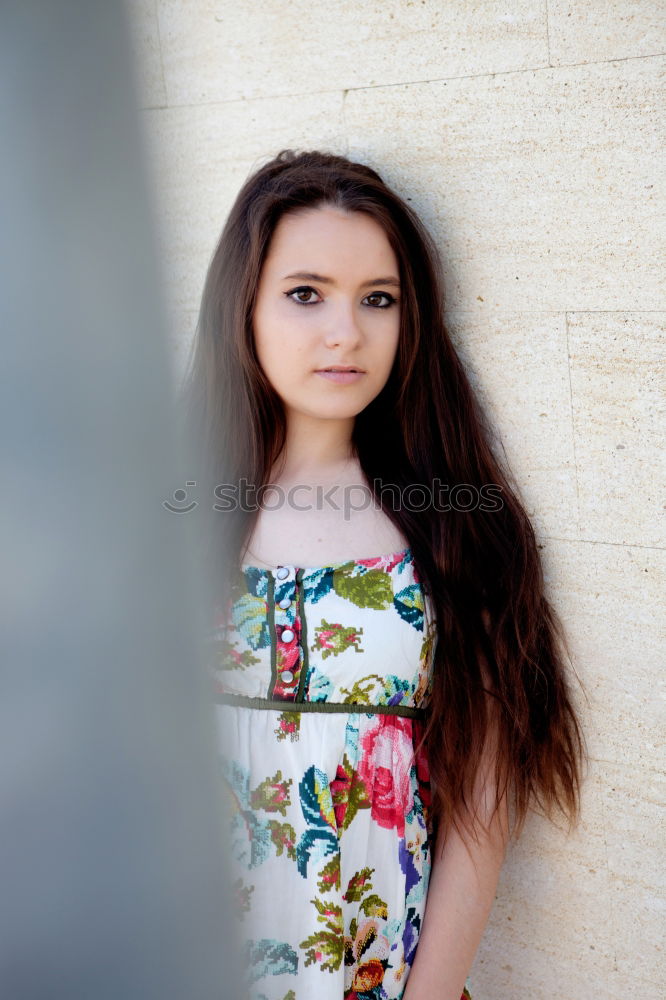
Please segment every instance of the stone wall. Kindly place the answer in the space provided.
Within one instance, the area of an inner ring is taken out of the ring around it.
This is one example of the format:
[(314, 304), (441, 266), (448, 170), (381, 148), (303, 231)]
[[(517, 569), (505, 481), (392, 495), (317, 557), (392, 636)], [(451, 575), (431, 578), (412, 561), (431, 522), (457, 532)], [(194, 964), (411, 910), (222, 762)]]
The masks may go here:
[(192, 338), (205, 271), (230, 205), (249, 172), (283, 147), (331, 149), (372, 164), (417, 209), (437, 240), (445, 269), (448, 319), (455, 343), (494, 421), (541, 544), (549, 594), (564, 619), (584, 694), (578, 695), (591, 755), (580, 826), (571, 836), (534, 816), (508, 854), (493, 912), (472, 973), (475, 1000), (659, 999), (666, 978), (661, 949), (664, 936), (664, 620), (665, 570), (663, 417), (664, 413), (664, 88), (665, 8), (652, 0), (594, 0), (576, 5), (560, 0), (374, 2), (362, 4), (314, 0), (133, 0), (129, 4), (161, 239), (175, 376), (180, 377)]

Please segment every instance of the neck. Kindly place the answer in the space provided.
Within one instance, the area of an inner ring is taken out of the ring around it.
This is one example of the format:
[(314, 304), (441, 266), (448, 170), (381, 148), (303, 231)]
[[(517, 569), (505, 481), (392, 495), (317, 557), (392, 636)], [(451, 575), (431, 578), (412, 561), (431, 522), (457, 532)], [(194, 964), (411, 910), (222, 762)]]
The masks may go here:
[(300, 478), (305, 481), (331, 474), (355, 459), (351, 439), (355, 417), (336, 419), (321, 419), (302, 414), (287, 414), (287, 435), (284, 449), (273, 471), (273, 478), (288, 479)]

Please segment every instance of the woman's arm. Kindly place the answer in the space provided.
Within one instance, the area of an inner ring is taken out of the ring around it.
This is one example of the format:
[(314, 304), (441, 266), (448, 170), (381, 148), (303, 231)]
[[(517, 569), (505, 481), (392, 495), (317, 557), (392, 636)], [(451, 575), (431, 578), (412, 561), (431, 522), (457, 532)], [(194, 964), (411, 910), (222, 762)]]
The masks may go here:
[(495, 754), (489, 747), (477, 778), (474, 796), (484, 828), (479, 828), (478, 842), (451, 829), (444, 844), (440, 834), (434, 851), (424, 919), (413, 963), (402, 1000), (460, 1000), (462, 992), (491, 910), (508, 840), (508, 812), (506, 795), (502, 800), (496, 814), (491, 818), (495, 797)]

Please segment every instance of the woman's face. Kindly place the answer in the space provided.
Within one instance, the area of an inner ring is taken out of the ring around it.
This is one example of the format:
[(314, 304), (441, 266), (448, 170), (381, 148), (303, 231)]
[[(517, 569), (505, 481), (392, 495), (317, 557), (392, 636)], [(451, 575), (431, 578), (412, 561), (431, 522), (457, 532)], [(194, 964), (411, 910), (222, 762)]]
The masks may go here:
[[(381, 226), (366, 214), (320, 206), (284, 216), (278, 222), (262, 269), (253, 319), (255, 344), (261, 367), (288, 410), (324, 419), (354, 417), (380, 393), (389, 376), (397, 349), (400, 317), (398, 261)], [(325, 368), (352, 367), (360, 373), (343, 378), (321, 373)]]

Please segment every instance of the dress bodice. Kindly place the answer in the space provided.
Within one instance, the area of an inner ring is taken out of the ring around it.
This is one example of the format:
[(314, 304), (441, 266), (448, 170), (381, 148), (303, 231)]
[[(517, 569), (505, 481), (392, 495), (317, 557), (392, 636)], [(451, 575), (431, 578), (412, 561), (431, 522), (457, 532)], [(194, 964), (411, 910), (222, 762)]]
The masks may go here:
[(268, 569), (243, 564), (234, 583), (228, 605), (216, 615), (211, 661), (218, 695), (293, 703), (382, 706), (403, 715), (426, 706), (435, 635), (433, 612), (419, 580), (410, 547), (400, 551), (367, 559), (341, 562), (322, 567), (301, 567), (287, 564)]

